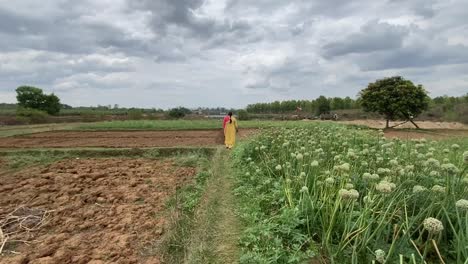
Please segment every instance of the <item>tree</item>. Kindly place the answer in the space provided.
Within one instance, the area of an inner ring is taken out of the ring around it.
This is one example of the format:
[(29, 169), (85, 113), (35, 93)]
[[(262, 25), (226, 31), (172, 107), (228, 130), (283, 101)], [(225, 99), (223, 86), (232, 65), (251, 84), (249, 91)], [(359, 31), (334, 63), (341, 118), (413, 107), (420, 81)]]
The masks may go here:
[(51, 95), (45, 95), (44, 104), (41, 110), (45, 111), (46, 112), (51, 115), (55, 115), (59, 113), (61, 108), (61, 105), (60, 100), (56, 95), (52, 93)]
[(417, 116), (427, 109), (429, 104), (429, 98), (426, 91), (422, 85), (414, 85), (411, 81), (403, 79), (400, 75), (388, 78), (380, 79), (373, 83), (370, 83), (367, 88), (363, 89), (359, 94), (361, 104), (364, 110), (368, 112), (376, 112), (384, 116), (386, 120), (386, 128), (389, 128), (389, 120), (403, 119), (412, 123), (417, 127), (413, 120)]
[(239, 120), (247, 120), (249, 119), (249, 115), (247, 111), (245, 110), (239, 110), (238, 112), (238, 116)]
[(177, 119), (185, 117), (185, 115), (189, 114), (192, 112), (188, 109), (183, 107), (180, 107), (176, 108), (170, 109), (168, 113), (169, 117)]
[(320, 96), (320, 97), (316, 99), (317, 103), (317, 114), (320, 115), (324, 113), (329, 113), (331, 109), (330, 102), (325, 96)]
[(55, 94), (47, 95), (43, 93), (42, 89), (34, 87), (28, 86), (21, 86), (16, 89), (18, 105), (24, 108), (34, 109), (46, 112), (52, 115), (58, 114), (62, 106), (60, 100)]

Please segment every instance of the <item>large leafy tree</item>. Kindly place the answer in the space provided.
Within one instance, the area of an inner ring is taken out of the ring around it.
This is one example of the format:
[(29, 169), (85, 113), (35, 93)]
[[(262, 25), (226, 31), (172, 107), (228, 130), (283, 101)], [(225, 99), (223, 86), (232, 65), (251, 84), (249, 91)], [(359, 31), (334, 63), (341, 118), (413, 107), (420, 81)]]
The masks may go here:
[(16, 89), (17, 95), (17, 100), (20, 107), (33, 109), (40, 110), (52, 115), (58, 114), (62, 106), (60, 100), (57, 96), (53, 94), (47, 95), (43, 93), (42, 89), (34, 87), (28, 86), (21, 86)]
[(359, 95), (361, 104), (364, 110), (370, 112), (376, 112), (384, 116), (386, 120), (386, 127), (389, 128), (389, 121), (398, 119), (411, 122), (417, 127), (413, 120), (417, 116), (427, 109), (429, 104), (430, 99), (422, 85), (415, 85), (410, 81), (399, 76), (392, 77), (381, 79), (369, 84), (368, 87), (362, 90)]
[(325, 113), (329, 113), (331, 109), (330, 100), (328, 99), (324, 96), (320, 96), (316, 101), (317, 101), (317, 114), (320, 115)]

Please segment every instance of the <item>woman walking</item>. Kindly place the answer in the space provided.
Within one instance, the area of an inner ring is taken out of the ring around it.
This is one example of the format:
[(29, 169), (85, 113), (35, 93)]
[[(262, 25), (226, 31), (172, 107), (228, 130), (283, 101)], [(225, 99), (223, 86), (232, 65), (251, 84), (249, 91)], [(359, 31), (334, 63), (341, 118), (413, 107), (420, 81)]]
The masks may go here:
[(236, 118), (232, 116), (232, 112), (229, 112), (228, 117), (229, 115), (229, 119), (226, 118), (225, 121), (224, 133), (225, 137), (225, 144), (226, 148), (231, 149), (235, 144), (236, 138), (236, 134), (238, 131), (238, 126)]

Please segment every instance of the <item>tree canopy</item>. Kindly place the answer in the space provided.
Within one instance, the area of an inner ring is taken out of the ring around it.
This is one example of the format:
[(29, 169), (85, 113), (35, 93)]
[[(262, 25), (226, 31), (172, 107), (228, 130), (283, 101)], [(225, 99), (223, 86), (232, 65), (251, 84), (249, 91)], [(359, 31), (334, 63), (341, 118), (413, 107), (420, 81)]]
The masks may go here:
[(42, 89), (34, 87), (28, 86), (21, 86), (16, 89), (17, 95), (18, 106), (25, 108), (34, 109), (46, 112), (52, 115), (58, 114), (62, 106), (60, 100), (57, 96), (53, 94), (47, 95), (43, 93)]
[(363, 89), (359, 94), (361, 104), (364, 110), (368, 112), (376, 112), (384, 116), (387, 121), (387, 127), (389, 127), (389, 121), (394, 120), (401, 119), (413, 122), (417, 126), (412, 120), (428, 108), (430, 99), (422, 85), (414, 85), (411, 81), (407, 80), (400, 76), (393, 76), (395, 77), (383, 78), (369, 84), (367, 88)]

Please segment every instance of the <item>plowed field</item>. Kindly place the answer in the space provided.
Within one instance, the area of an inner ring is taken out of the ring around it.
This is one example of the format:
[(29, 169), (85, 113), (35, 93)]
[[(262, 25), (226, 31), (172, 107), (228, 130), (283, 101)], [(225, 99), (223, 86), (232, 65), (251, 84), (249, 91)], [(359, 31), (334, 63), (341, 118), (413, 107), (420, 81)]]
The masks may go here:
[[(223, 135), (221, 130), (194, 130), (192, 131), (98, 131), (63, 131), (39, 133), (5, 138), (0, 138), (0, 148), (30, 148), (53, 147), (162, 147), (185, 146), (202, 146), (223, 144)], [(255, 132), (255, 130), (249, 129), (241, 129), (238, 135), (239, 138), (245, 137)]]
[(159, 263), (158, 257), (150, 253), (158, 239), (164, 234), (168, 218), (163, 214), (168, 197), (175, 194), (176, 188), (185, 184), (194, 177), (195, 168), (177, 166), (170, 160), (126, 159), (109, 158), (111, 159), (82, 159), (64, 160), (45, 167), (36, 167), (9, 174), (0, 174), (0, 226), (7, 241), (3, 250), (4, 256), (0, 256), (0, 264), (27, 263)]

